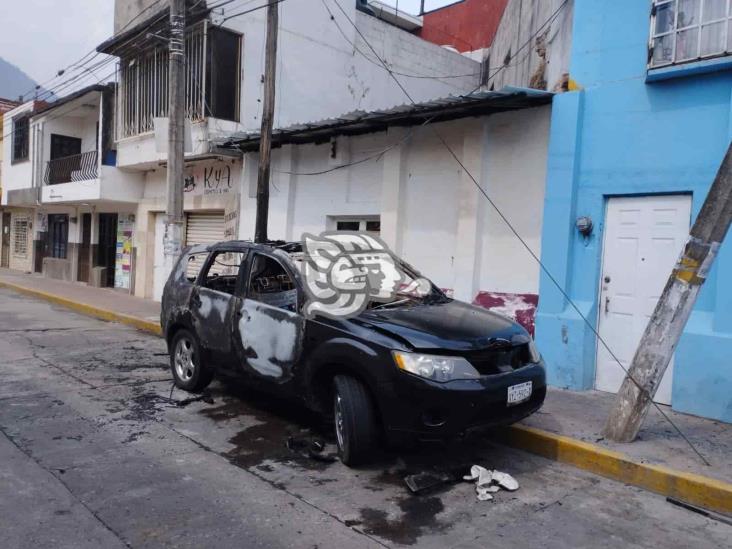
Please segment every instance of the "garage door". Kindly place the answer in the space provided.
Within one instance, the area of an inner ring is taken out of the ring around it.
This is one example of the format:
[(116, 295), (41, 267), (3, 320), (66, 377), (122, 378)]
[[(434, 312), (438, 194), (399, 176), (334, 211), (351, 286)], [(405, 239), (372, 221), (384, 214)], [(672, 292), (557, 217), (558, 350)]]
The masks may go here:
[[(186, 228), (185, 245), (190, 246), (200, 244), (211, 244), (224, 240), (224, 211), (216, 211), (218, 212), (196, 213), (188, 213), (186, 219)], [(195, 274), (201, 269), (204, 258), (200, 257), (192, 260), (188, 266), (188, 273), (190, 277)]]

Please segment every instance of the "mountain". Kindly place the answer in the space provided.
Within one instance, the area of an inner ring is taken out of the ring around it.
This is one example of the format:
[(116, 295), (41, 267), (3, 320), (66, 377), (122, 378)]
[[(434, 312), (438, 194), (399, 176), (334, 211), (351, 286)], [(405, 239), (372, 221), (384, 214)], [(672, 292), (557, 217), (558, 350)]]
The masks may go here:
[[(19, 68), (0, 57), (0, 97), (13, 100), (17, 100), (19, 95), (27, 94), (34, 89), (36, 82)], [(41, 88), (39, 94), (45, 92)], [(30, 100), (30, 95), (25, 97)]]

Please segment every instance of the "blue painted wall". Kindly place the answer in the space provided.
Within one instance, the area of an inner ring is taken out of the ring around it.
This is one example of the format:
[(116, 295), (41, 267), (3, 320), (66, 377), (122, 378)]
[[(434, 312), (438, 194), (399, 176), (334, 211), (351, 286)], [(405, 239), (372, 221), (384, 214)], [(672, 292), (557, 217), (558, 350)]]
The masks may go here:
[[(580, 315), (586, 316), (596, 327), (599, 282), (606, 199), (611, 196), (662, 193), (692, 193), (692, 215), (696, 217), (732, 136), (732, 69), (718, 63), (707, 73), (684, 74), (684, 69), (666, 70), (662, 80), (647, 82), (647, 49), (651, 0), (583, 0), (576, 2), (571, 75), (582, 90), (556, 96), (553, 109), (543, 230), (542, 258), (554, 278), (571, 297), (577, 309), (567, 301), (547, 274), (542, 274), (537, 319), (537, 342), (547, 362), (549, 382), (556, 386), (580, 390), (594, 387), (596, 339)], [(680, 411), (732, 422), (732, 243), (725, 243), (716, 264), (699, 297), (698, 303), (678, 348), (674, 370), (672, 407)], [(595, 231), (587, 241), (573, 228), (576, 217), (588, 214), (595, 222)]]

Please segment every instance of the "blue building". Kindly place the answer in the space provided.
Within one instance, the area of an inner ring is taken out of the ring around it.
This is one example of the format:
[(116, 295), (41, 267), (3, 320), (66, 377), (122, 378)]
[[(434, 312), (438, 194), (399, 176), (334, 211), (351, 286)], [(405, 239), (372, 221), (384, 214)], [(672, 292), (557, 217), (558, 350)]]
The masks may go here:
[[(576, 311), (548, 275), (542, 274), (536, 338), (547, 362), (550, 384), (566, 388), (616, 390), (624, 374), (582, 318), (584, 316), (623, 363), (629, 364), (642, 331), (706, 195), (732, 136), (732, 0), (583, 0), (575, 3), (571, 65), (572, 91), (554, 98), (542, 239), (542, 258), (545, 266), (578, 307)], [(723, 244), (656, 398), (679, 411), (732, 422), (732, 242)]]

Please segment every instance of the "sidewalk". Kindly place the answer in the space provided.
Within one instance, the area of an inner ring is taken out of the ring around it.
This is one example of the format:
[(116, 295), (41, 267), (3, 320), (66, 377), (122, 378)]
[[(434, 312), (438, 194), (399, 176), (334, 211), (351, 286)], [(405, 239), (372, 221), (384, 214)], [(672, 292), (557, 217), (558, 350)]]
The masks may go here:
[(108, 288), (94, 288), (82, 283), (67, 282), (46, 278), (36, 274), (30, 274), (2, 268), (0, 272), (0, 287), (5, 287), (44, 299), (53, 303), (71, 308), (78, 312), (106, 320), (121, 322), (152, 333), (159, 334), (160, 304), (153, 301), (135, 297), (120, 291)]
[(732, 425), (726, 423), (675, 412), (668, 406), (661, 406), (664, 412), (679, 428), (712, 466), (706, 466), (677, 432), (654, 406), (650, 409), (637, 440), (630, 444), (616, 443), (603, 439), (602, 430), (616, 395), (597, 391), (579, 392), (550, 388), (543, 409), (521, 422), (525, 425), (603, 447), (609, 450), (624, 453), (639, 463), (666, 466), (677, 470), (706, 476), (732, 483)]
[[(657, 409), (651, 408), (637, 442), (629, 444), (610, 443), (603, 438), (601, 432), (615, 395), (593, 391), (580, 393), (550, 388), (544, 407), (537, 413), (515, 426), (496, 432), (495, 436), (509, 445), (584, 469), (597, 474), (717, 511), (732, 513), (732, 425), (678, 413), (665, 406), (664, 411), (711, 464), (706, 466)], [(35, 275), (0, 269), (0, 286), (43, 299), (104, 320), (120, 322), (156, 335), (160, 334), (159, 318), (160, 304), (108, 289), (91, 288), (85, 285), (48, 279)]]

